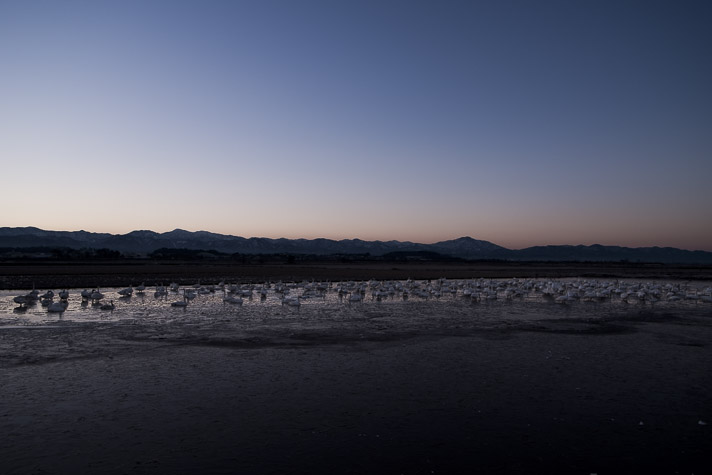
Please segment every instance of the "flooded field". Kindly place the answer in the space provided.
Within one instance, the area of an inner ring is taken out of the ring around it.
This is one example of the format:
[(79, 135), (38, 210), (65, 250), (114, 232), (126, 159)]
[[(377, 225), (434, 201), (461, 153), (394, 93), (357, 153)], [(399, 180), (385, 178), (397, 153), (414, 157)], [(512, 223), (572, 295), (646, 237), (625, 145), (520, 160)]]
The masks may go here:
[(402, 338), (413, 335), (464, 334), (477, 331), (543, 329), (581, 331), (610, 331), (615, 321), (672, 318), (699, 319), (704, 325), (712, 312), (712, 288), (704, 282), (627, 281), (579, 280), (441, 280), (431, 281), (302, 282), (233, 285), (228, 284), (180, 286), (173, 284), (167, 286), (71, 290), (0, 291), (0, 332), (24, 329), (113, 329), (122, 334), (141, 328), (133, 337), (172, 339), (198, 335), (207, 341), (238, 340), (243, 337), (245, 344), (262, 339), (276, 344), (303, 339), (334, 343), (366, 339)]
[[(712, 322), (711, 288), (703, 282), (692, 283), (585, 280), (475, 280), (451, 281), (442, 279), (433, 281), (303, 282), (243, 285), (171, 285), (146, 288), (70, 289), (60, 298), (61, 291), (19, 291), (0, 291), (0, 364), (4, 365), (108, 352), (117, 346), (117, 341), (144, 341), (242, 346), (246, 347), (330, 344), (393, 340), (424, 336), (428, 337), (502, 331), (536, 331), (602, 333), (631, 330), (622, 324), (654, 320), (679, 320), (706, 325)], [(73, 336), (76, 341), (73, 345), (53, 345), (62, 335)], [(54, 332), (55, 337), (46, 342), (44, 336)], [(111, 346), (106, 344), (107, 337), (116, 340)]]
[(90, 289), (69, 289), (62, 300), (59, 289), (0, 291), (0, 397), (0, 432), (9, 435), (0, 442), (0, 471), (13, 474), (98, 472), (118, 473), (459, 473), (463, 470), (491, 473), (614, 473), (643, 469), (651, 473), (697, 473), (711, 461), (706, 451), (712, 441), (707, 424), (712, 421), (712, 350), (712, 302), (709, 282), (571, 279), (550, 280), (502, 279), (408, 281), (290, 282)]

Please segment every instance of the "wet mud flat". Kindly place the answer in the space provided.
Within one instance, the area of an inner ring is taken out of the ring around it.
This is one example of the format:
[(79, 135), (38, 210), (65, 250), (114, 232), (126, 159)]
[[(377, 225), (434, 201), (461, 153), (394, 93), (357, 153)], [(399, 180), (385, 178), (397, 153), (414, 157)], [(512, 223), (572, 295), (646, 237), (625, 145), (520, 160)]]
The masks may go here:
[(707, 473), (711, 465), (712, 377), (712, 317), (709, 305), (659, 309), (632, 306), (612, 311), (610, 306), (523, 306), (516, 303), (473, 306), (454, 301), (314, 308), (212, 311), (208, 308), (168, 313), (160, 319), (140, 317), (109, 322), (62, 320), (36, 325), (9, 325), (0, 330), (0, 472), (11, 474), (40, 473), (405, 473)]

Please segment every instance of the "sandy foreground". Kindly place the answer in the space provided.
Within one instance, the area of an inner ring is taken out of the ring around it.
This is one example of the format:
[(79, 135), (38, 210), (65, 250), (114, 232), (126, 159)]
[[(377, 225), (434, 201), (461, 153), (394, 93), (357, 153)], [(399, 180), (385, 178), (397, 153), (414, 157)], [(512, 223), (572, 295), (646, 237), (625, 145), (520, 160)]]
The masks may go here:
[[(447, 306), (427, 303), (407, 306), (397, 315), (375, 305), (339, 311), (327, 318), (311, 319), (308, 309), (247, 325), (232, 315), (202, 321), (200, 315), (178, 322), (145, 323), (140, 321), (76, 323), (37, 326), (7, 325), (0, 330), (0, 474), (67, 473), (237, 473), (241, 474), (314, 473), (363, 473), (412, 474), (447, 473), (712, 473), (712, 305), (658, 310), (636, 307), (607, 316), (605, 307), (588, 307), (583, 319), (575, 309), (547, 320), (545, 307), (534, 309), (539, 318), (511, 317), (525, 310), (514, 306), (459, 308), (457, 318), (448, 314)], [(494, 311), (503, 318), (487, 318)]]

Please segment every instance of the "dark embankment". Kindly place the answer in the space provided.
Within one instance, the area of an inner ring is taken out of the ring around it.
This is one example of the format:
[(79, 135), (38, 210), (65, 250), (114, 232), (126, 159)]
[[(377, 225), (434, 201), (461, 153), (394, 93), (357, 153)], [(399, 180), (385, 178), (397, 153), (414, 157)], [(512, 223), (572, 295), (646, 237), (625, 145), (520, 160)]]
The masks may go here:
[(146, 285), (167, 284), (174, 281), (180, 284), (238, 282), (322, 280), (414, 279), (527, 278), (560, 278), (573, 277), (700, 280), (712, 280), (712, 265), (683, 265), (640, 263), (587, 263), (475, 261), (379, 261), (357, 260), (350, 261), (302, 260), (286, 260), (282, 262), (236, 262), (232, 260), (148, 260), (142, 259), (42, 260), (33, 259), (0, 262), (0, 288), (8, 289), (45, 288), (109, 287), (145, 283)]

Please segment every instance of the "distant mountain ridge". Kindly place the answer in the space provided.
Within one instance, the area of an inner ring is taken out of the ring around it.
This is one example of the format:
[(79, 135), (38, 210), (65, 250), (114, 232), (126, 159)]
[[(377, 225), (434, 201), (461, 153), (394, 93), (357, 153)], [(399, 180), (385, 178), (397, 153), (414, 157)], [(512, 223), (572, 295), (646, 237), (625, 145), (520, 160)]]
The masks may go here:
[(596, 245), (586, 246), (537, 246), (519, 250), (511, 250), (487, 241), (466, 237), (429, 244), (416, 243), (407, 241), (366, 241), (358, 239), (333, 240), (327, 239), (246, 238), (203, 231), (192, 232), (180, 229), (162, 233), (146, 230), (137, 230), (121, 235), (80, 231), (48, 231), (33, 227), (0, 227), (0, 247), (9, 248), (50, 247), (109, 249), (129, 254), (148, 254), (160, 248), (176, 249), (211, 250), (225, 253), (256, 254), (303, 254), (322, 255), (345, 254), (368, 254), (372, 256), (381, 256), (395, 252), (402, 256), (408, 253), (435, 253), (445, 256), (471, 260), (492, 259), (519, 261), (619, 261), (694, 264), (712, 264), (712, 252), (683, 250), (669, 247), (656, 247), (634, 248)]
[(146, 230), (139, 230), (120, 235), (79, 231), (47, 231), (35, 227), (15, 228), (2, 227), (0, 231), (0, 247), (66, 247), (74, 249), (88, 248), (105, 248), (127, 253), (149, 253), (161, 248), (214, 250), (219, 252), (252, 254), (281, 253), (327, 255), (332, 254), (367, 254), (378, 256), (397, 251), (430, 251), (465, 258), (477, 258), (482, 254), (506, 249), (490, 242), (464, 238), (432, 244), (395, 241), (366, 241), (358, 239), (333, 240), (329, 239), (246, 238), (203, 231), (192, 232), (180, 229), (162, 233)]

